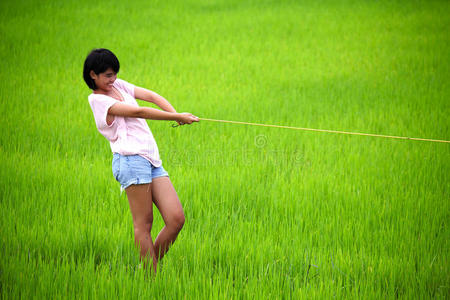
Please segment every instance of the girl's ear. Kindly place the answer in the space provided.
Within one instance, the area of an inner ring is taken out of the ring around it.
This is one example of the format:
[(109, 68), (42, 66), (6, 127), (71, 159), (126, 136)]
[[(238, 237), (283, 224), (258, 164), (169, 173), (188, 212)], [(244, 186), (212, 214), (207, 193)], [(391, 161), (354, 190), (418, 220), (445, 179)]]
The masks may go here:
[(98, 75), (96, 74), (95, 73), (92, 69), (89, 73), (89, 74), (91, 78), (93, 90), (97, 89), (96, 82), (95, 84), (95, 79), (98, 79)]

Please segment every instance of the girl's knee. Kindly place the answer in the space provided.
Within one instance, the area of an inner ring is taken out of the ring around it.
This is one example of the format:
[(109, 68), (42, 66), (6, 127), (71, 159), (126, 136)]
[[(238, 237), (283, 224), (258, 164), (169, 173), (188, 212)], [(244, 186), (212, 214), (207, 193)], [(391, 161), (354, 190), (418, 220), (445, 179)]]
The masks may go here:
[(175, 230), (180, 231), (184, 225), (185, 221), (185, 217), (183, 211), (179, 211), (181, 212), (174, 213), (172, 216), (169, 226), (173, 228)]
[(134, 222), (134, 232), (136, 237), (144, 236), (150, 234), (150, 233), (152, 226), (152, 221), (154, 220), (147, 220), (144, 222)]

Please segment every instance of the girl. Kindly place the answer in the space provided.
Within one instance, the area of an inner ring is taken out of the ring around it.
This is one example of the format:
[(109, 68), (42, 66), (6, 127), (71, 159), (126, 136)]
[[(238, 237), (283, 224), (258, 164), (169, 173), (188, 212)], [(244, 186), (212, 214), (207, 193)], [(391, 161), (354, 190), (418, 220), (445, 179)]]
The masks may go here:
[[(200, 121), (197, 117), (189, 113), (177, 113), (168, 101), (159, 95), (151, 91), (116, 78), (120, 67), (117, 57), (110, 51), (106, 49), (94, 49), (89, 54), (84, 63), (83, 77), (88, 87), (94, 91), (88, 98), (98, 130), (109, 142), (113, 153), (112, 170), (115, 178), (126, 192), (133, 220), (135, 243), (140, 246), (140, 257), (146, 269), (148, 263), (152, 263), (155, 274), (158, 260), (162, 259), (169, 247), (173, 243), (184, 224), (185, 218), (181, 204), (167, 173), (163, 168), (156, 143), (145, 119), (162, 120), (175, 120), (181, 125)], [(152, 202), (158, 208), (164, 221), (165, 225), (153, 243), (150, 233), (153, 219)], [(163, 110), (139, 106), (134, 98), (154, 103)]]

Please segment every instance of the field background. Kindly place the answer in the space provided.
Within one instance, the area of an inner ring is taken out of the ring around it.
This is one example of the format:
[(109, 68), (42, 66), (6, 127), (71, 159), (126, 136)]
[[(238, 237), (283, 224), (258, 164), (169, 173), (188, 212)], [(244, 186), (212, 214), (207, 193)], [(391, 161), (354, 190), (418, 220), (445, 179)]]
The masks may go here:
[[(163, 261), (157, 277), (150, 280), (138, 266), (138, 252), (134, 249), (132, 221), (126, 197), (112, 175), (110, 145), (97, 131), (87, 99), (90, 92), (82, 79), (82, 66), (88, 51), (99, 46), (111, 49), (121, 61), (120, 78), (155, 91), (167, 98), (178, 111), (189, 111), (200, 117), (449, 140), (450, 6), (449, 1), (38, 1), (7, 1), (0, 1), (0, 162), (0, 292), (3, 298), (157, 298), (259, 298), (448, 298), (450, 293), (449, 246), (450, 196), (450, 148), (448, 144), (394, 140), (204, 122), (172, 129), (169, 122), (149, 121), (164, 162), (182, 202), (186, 216), (185, 228)], [(155, 208), (154, 238), (164, 224)]]

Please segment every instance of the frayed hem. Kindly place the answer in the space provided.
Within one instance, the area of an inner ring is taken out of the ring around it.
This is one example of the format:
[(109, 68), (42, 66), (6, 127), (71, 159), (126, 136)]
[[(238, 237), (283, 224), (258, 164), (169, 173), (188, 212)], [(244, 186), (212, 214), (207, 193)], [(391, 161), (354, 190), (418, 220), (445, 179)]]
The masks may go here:
[(152, 179), (146, 178), (137, 178), (139, 179), (134, 179), (128, 182), (124, 185), (121, 185), (120, 188), (120, 195), (122, 195), (123, 191), (130, 186), (134, 184), (147, 184), (152, 182)]

